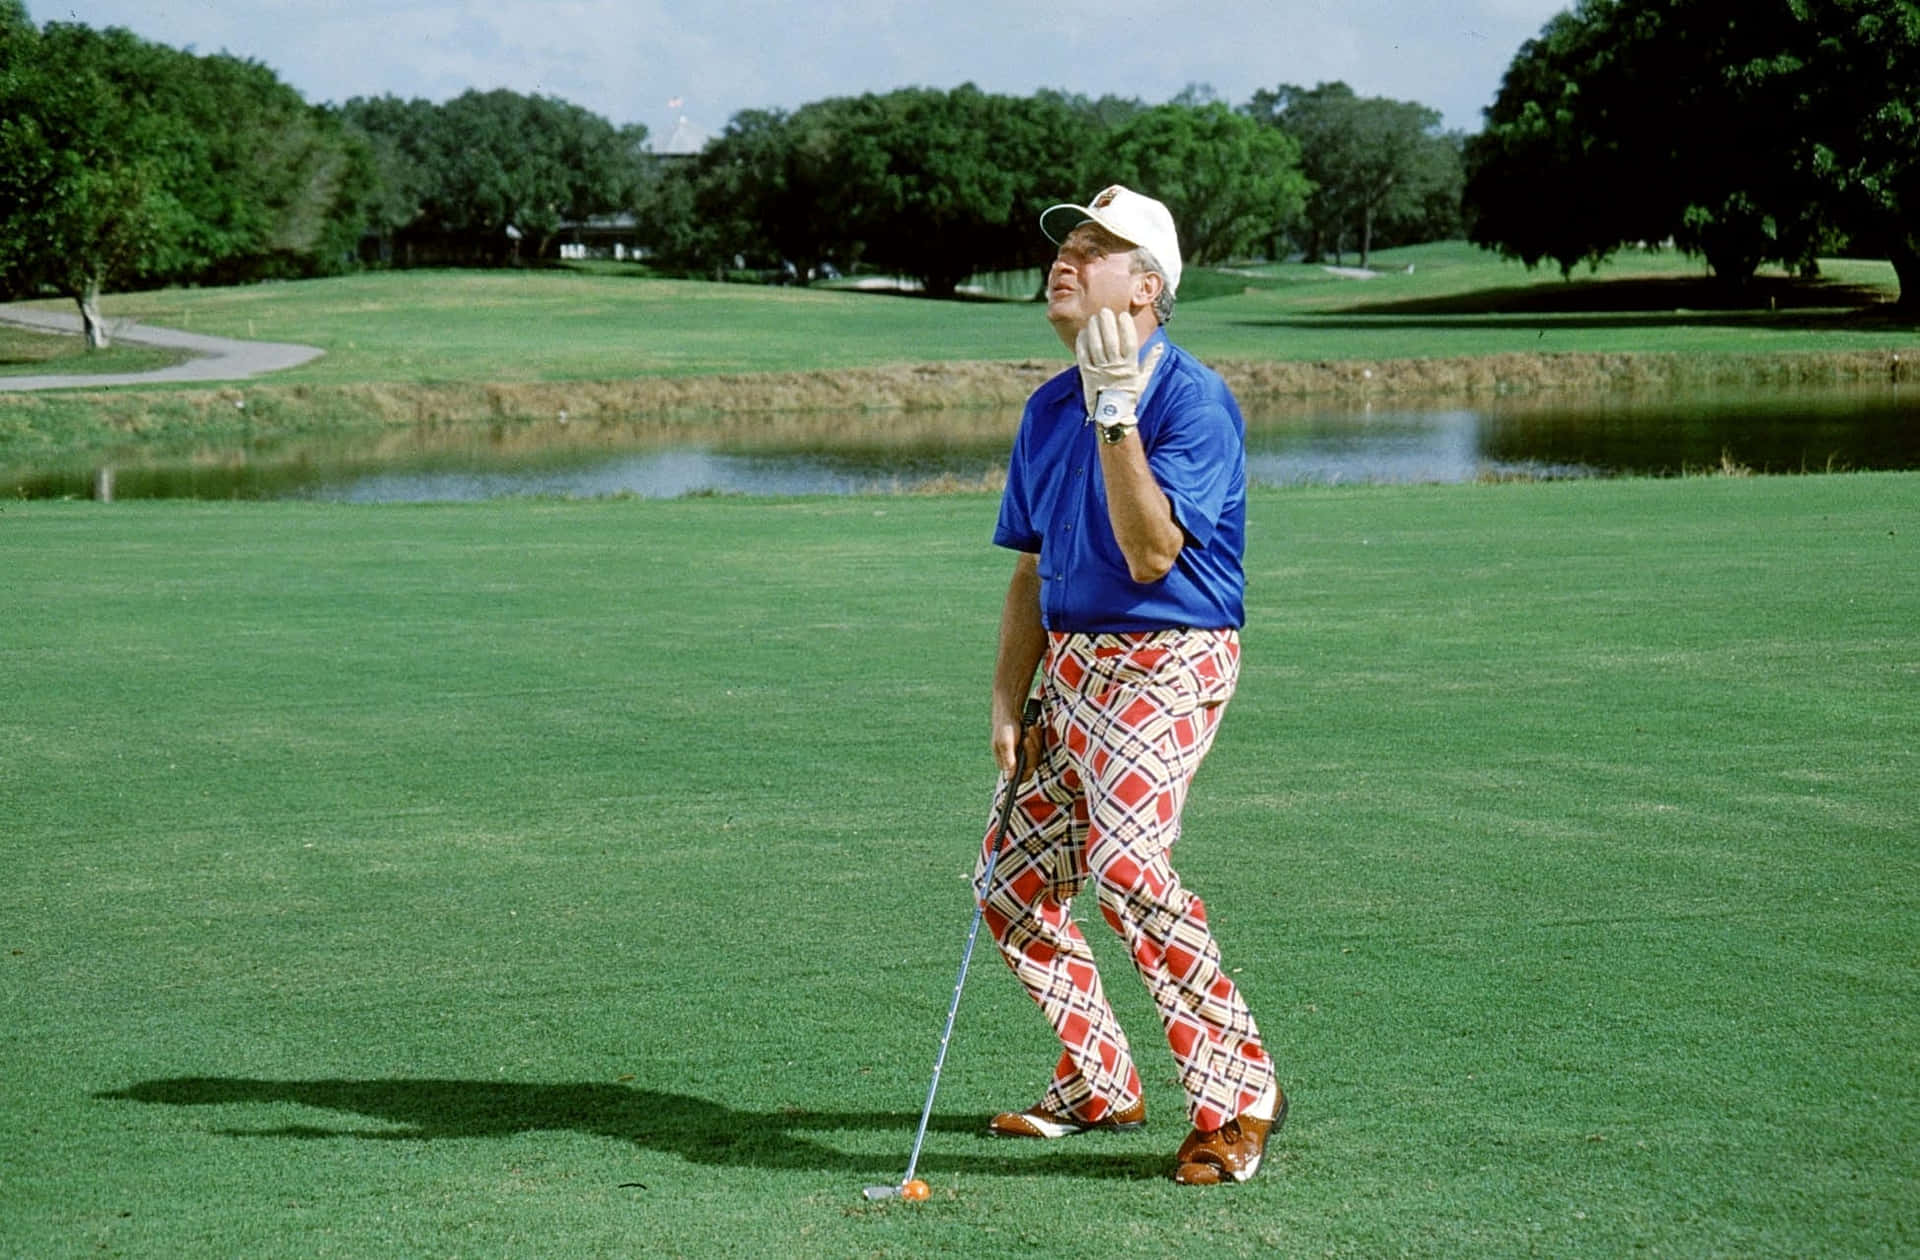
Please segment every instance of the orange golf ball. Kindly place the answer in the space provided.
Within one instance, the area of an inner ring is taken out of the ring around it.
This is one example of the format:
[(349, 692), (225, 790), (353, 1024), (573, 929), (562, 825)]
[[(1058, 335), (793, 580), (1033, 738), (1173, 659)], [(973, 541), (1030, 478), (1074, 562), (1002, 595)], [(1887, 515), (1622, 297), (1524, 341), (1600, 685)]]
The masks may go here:
[(914, 1201), (926, 1200), (930, 1194), (930, 1189), (925, 1181), (916, 1178), (905, 1182), (902, 1187), (902, 1197), (907, 1200)]

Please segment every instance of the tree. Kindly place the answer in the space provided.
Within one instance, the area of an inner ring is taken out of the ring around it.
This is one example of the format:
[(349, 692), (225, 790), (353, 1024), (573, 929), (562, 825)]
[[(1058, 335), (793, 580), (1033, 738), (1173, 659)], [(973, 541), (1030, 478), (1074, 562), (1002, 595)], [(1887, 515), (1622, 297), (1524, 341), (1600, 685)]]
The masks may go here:
[(165, 272), (183, 257), (187, 214), (170, 192), (166, 156), (193, 142), (178, 119), (144, 109), (113, 81), (144, 53), (128, 32), (112, 30), (97, 38), (88, 28), (51, 25), (42, 33), (19, 21), (23, 14), (8, 14), (0, 56), (0, 277), (8, 293), (31, 293), (45, 286), (79, 304), (88, 348), (98, 350), (110, 342), (97, 305), (103, 288), (145, 272)]
[(207, 239), (200, 253), (206, 261), (192, 278), (199, 282), (228, 283), (335, 272), (350, 264), (374, 194), (372, 160), (364, 142), (348, 135), (337, 111), (307, 105), (301, 96), (260, 63), (222, 55), (199, 57), (169, 52), (177, 61), (150, 92), (156, 107), (184, 120), (198, 140), (195, 173), (176, 192)]
[(1834, 196), (1834, 217), (1851, 238), (1851, 248), (1889, 258), (1900, 282), (1900, 305), (1909, 312), (1920, 308), (1920, 7), (1902, 0), (1805, 0), (1796, 8), (1819, 37), (1807, 54), (1810, 128), (1803, 156), (1815, 179)]
[(1383, 228), (1430, 238), (1450, 232), (1458, 216), (1446, 213), (1461, 180), (1458, 140), (1439, 132), (1439, 112), (1413, 102), (1359, 96), (1345, 83), (1332, 81), (1309, 90), (1290, 85), (1257, 92), (1244, 112), (1289, 134), (1298, 143), (1304, 175), (1315, 185), (1305, 212), (1308, 257), (1318, 257), (1330, 247), (1337, 259), (1350, 236), (1356, 242), (1362, 268), (1368, 265), (1376, 236)]
[[(992, 96), (967, 83), (951, 91), (908, 89), (837, 104), (836, 135), (815, 141), (815, 147), (832, 155), (825, 166), (835, 177), (827, 203), (843, 249), (861, 251), (868, 263), (917, 278), (929, 296), (950, 297), (973, 272), (1026, 265), (1033, 260), (1038, 242), (1034, 225), (1041, 210), (1063, 198), (1061, 176), (1073, 172), (1062, 156), (1076, 153), (1081, 132), (1072, 112), (1053, 99)], [(811, 123), (804, 108), (795, 122)]]
[(1150, 107), (1137, 98), (1124, 98), (1109, 94), (1096, 99), (1080, 94), (1069, 94), (1050, 89), (1042, 89), (1033, 98), (1043, 106), (1059, 106), (1067, 110), (1084, 132), (1098, 133), (1111, 131)]
[(1482, 133), (1468, 142), (1466, 195), (1471, 240), (1535, 267), (1543, 258), (1554, 258), (1565, 275), (1582, 261), (1596, 266), (1624, 240), (1660, 241), (1670, 235), (1672, 219), (1648, 171), (1637, 172), (1618, 144), (1587, 133), (1579, 117), (1586, 103), (1578, 82), (1605, 53), (1608, 39), (1583, 7), (1554, 16), (1536, 39), (1524, 44), (1507, 71)]
[(633, 207), (641, 244), (650, 250), (653, 257), (670, 265), (697, 264), (716, 256), (711, 225), (700, 217), (696, 204), (698, 163), (684, 158), (655, 158), (645, 166)]
[(0, 12), (0, 285), (8, 294), (51, 290), (78, 302), (90, 348), (107, 344), (97, 300), (105, 288), (185, 282), (223, 282), (337, 269), (345, 264), (373, 174), (331, 113), (310, 107), (262, 65), (225, 56), (202, 57), (144, 41), (126, 31), (53, 23), (37, 31), (18, 4), (10, 1)]
[(738, 114), (699, 158), (694, 199), (713, 231), (704, 248), (775, 262), (791, 262), (802, 275), (823, 259), (866, 264), (918, 279), (930, 296), (949, 297), (976, 271), (1029, 265), (1039, 245), (1034, 224), (1044, 207), (1075, 194), (1077, 155), (1087, 147), (1085, 121), (1064, 99), (1048, 94), (1023, 99), (987, 94), (968, 84), (948, 92), (918, 88), (813, 102), (790, 115), (773, 110)]
[(709, 264), (722, 273), (733, 258), (769, 265), (792, 258), (809, 267), (829, 248), (826, 229), (818, 222), (818, 202), (824, 190), (813, 186), (812, 164), (799, 161), (797, 131), (790, 116), (779, 110), (747, 110), (735, 115), (693, 164), (668, 173), (654, 203), (670, 212), (680, 203), (692, 206), (690, 223), (664, 217), (655, 221), (653, 244), (681, 250), (684, 261)]
[(1102, 148), (1114, 181), (1144, 190), (1167, 204), (1178, 226), (1185, 258), (1194, 263), (1222, 262), (1247, 253), (1286, 230), (1302, 212), (1311, 185), (1301, 171), (1299, 146), (1293, 139), (1216, 101), (1195, 106), (1172, 104), (1144, 111), (1119, 126)]
[(628, 208), (634, 203), (646, 169), (644, 126), (616, 127), (586, 109), (553, 97), (529, 96), (502, 89), (487, 92), (469, 91), (440, 106), (388, 97), (351, 99), (341, 111), (348, 122), (366, 137), (387, 187), (376, 206), (382, 226), (440, 252), (495, 262), (519, 256), (516, 239), (528, 239), (533, 256), (542, 255), (562, 223)]
[(1706, 259), (1722, 283), (1739, 288), (1766, 261), (1811, 271), (1819, 249), (1839, 232), (1878, 242), (1901, 268), (1903, 302), (1913, 288), (1914, 167), (1920, 146), (1914, 119), (1920, 111), (1920, 11), (1908, 0), (1583, 0), (1520, 48), (1489, 111), (1487, 129), (1469, 144), (1467, 196), (1476, 242), (1532, 264), (1551, 256), (1566, 273), (1582, 260), (1594, 265), (1625, 244), (1668, 240)]
[(431, 188), (430, 147), (437, 107), (425, 99), (402, 100), (391, 95), (378, 98), (354, 98), (338, 111), (344, 127), (358, 141), (373, 172), (371, 193), (364, 207), (364, 229), (381, 242), (382, 260), (387, 260), (395, 236), (421, 218)]

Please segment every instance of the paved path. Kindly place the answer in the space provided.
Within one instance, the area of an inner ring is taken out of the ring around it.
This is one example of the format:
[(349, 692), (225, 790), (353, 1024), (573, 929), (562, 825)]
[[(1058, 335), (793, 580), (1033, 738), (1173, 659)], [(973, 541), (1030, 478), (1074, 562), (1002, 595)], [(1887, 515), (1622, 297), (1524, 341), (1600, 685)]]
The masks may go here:
[[(319, 348), (294, 344), (235, 340), (109, 320), (112, 336), (118, 341), (187, 350), (196, 357), (172, 366), (143, 372), (64, 375), (0, 376), (0, 391), (103, 387), (128, 384), (220, 381), (242, 379), (297, 366), (324, 354)], [(49, 332), (79, 333), (83, 330), (79, 314), (0, 307), (0, 321)]]

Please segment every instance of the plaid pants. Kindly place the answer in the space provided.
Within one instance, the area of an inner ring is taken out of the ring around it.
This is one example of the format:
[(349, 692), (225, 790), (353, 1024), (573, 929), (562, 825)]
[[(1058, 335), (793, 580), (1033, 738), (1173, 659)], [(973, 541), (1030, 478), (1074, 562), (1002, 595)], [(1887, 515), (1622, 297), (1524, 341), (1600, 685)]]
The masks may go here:
[(1018, 793), (990, 887), (979, 886), (996, 836), (989, 826), (975, 880), (987, 924), (1007, 962), (1050, 1021), (1065, 1048), (1043, 1101), (1049, 1109), (1092, 1122), (1137, 1100), (1142, 1090), (1126, 1037), (1111, 1010), (1086, 941), (1070, 916), (1070, 902), (1092, 875), (1102, 915), (1123, 940), (1160, 1014), (1196, 1129), (1213, 1130), (1250, 1107), (1274, 1075), (1251, 1014), (1221, 963), (1200, 898), (1184, 887), (1169, 862), (1190, 781), (1208, 750), (1237, 677), (1239, 646), (1236, 632), (1171, 630), (1144, 634), (1051, 634), (1043, 667), (1046, 752), (1024, 782), (1000, 788)]

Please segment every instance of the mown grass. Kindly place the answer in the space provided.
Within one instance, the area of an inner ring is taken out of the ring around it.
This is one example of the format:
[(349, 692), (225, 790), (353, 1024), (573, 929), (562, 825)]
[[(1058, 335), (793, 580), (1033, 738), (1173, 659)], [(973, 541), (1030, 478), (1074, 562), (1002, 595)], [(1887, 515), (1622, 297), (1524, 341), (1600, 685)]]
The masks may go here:
[(990, 958), (971, 981), (924, 1161), (932, 1202), (867, 1206), (858, 1190), (903, 1168), (968, 914), (965, 873), (988, 807), (983, 698), (1006, 559), (988, 546), (992, 499), (504, 503), (426, 508), (205, 504), (8, 504), (0, 513), (9, 630), (0, 639), (0, 996), (0, 1235), (11, 1255), (1084, 1255), (1393, 1255), (1904, 1255), (1920, 1245), (1915, 929), (1920, 929), (1919, 476), (1877, 475), (1260, 492), (1252, 505), (1247, 674), (1189, 812), (1181, 867), (1201, 892), (1297, 1101), (1266, 1172), (1244, 1188), (1196, 1194), (1165, 1182), (1181, 1109), (1151, 1014), (1097, 916), (1088, 928), (1148, 1071), (1149, 1130), (1039, 1148), (979, 1137), (985, 1113), (1033, 1098), (1053, 1058), (1037, 1017)]
[(152, 370), (177, 364), (190, 356), (182, 351), (142, 346), (112, 345), (103, 350), (89, 352), (81, 335), (50, 334), (0, 322), (0, 376), (126, 373)]

